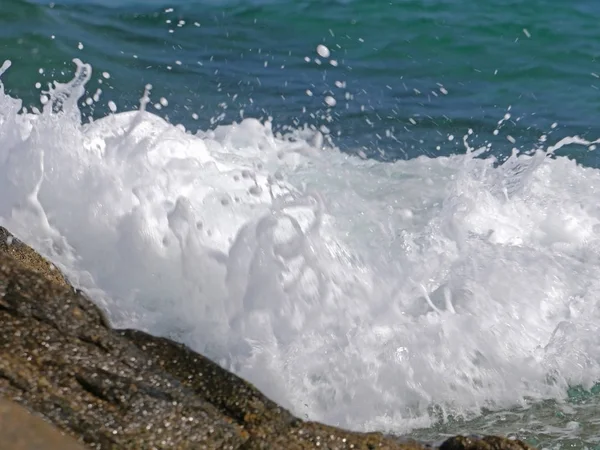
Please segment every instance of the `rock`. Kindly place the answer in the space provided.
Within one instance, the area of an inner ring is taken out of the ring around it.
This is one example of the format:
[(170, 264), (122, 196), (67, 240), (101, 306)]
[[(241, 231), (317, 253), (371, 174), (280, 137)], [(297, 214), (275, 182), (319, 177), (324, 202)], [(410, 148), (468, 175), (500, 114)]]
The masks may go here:
[(505, 438), (494, 436), (487, 436), (480, 438), (476, 438), (461, 436), (456, 436), (447, 440), (441, 445), (439, 450), (525, 450), (529, 448), (526, 444), (518, 440), (510, 440)]
[(54, 282), (64, 286), (70, 286), (60, 271), (53, 265), (31, 248), (12, 235), (6, 228), (0, 226), (0, 253), (5, 253), (10, 255), (21, 262), (25, 266), (35, 271)]
[(84, 450), (84, 447), (80, 445), (73, 439), (63, 434), (44, 420), (31, 414), (24, 408), (12, 402), (0, 398), (0, 430), (2, 430), (1, 441), (1, 449), (7, 450)]
[[(0, 272), (0, 396), (24, 406), (91, 448), (104, 449), (120, 448), (237, 449), (385, 449), (422, 450), (425, 445), (409, 440), (402, 440), (376, 433), (357, 433), (299, 419), (266, 397), (252, 385), (181, 344), (139, 331), (111, 329), (100, 310), (86, 297), (72, 288), (42, 257), (20, 242), (6, 245), (11, 234), (0, 228)], [(479, 439), (456, 437), (443, 443), (439, 450), (525, 450), (529, 448), (522, 442), (493, 437)], [(13, 432), (27, 440), (26, 429), (18, 428)]]

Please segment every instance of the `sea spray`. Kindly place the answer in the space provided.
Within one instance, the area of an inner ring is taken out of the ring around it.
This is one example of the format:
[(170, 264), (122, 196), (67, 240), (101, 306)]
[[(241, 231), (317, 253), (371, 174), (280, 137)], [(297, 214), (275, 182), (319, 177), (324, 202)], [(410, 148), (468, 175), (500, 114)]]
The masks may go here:
[[(600, 208), (596, 200), (600, 187), (600, 172), (538, 147), (528, 154), (515, 154), (501, 164), (482, 150), (466, 148), (463, 155), (383, 163), (357, 158), (317, 144), (323, 141), (296, 129), (283, 136), (274, 134), (270, 123), (251, 119), (192, 134), (143, 109), (152, 93), (147, 88), (140, 110), (111, 114), (89, 123), (81, 119), (76, 100), (80, 99), (92, 68), (78, 61), (74, 81), (48, 89), (42, 112), (24, 112), (20, 101), (0, 92), (0, 223), (55, 262), (73, 282), (107, 310), (115, 325), (139, 328), (180, 340), (250, 380), (271, 397), (300, 415), (354, 429), (384, 429), (399, 433), (429, 425), (446, 416), (476, 417), (485, 408), (505, 408), (545, 398), (565, 399), (569, 385), (590, 386), (600, 378), (599, 322)], [(579, 138), (558, 144), (593, 144)]]

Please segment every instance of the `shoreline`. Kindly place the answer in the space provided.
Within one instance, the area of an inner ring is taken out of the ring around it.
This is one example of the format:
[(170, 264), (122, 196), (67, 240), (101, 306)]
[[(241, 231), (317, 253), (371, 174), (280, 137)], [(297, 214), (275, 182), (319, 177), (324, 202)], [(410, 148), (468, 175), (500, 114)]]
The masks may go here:
[[(0, 400), (41, 416), (57, 429), (91, 448), (102, 449), (124, 448), (291, 449), (380, 449), (425, 450), (433, 447), (408, 439), (389, 436), (377, 432), (359, 433), (300, 419), (270, 400), (251, 384), (182, 344), (136, 330), (111, 328), (103, 312), (80, 292), (76, 292), (55, 267), (36, 252), (0, 226)], [(439, 450), (528, 450), (532, 448), (521, 441), (492, 436), (478, 438), (458, 436), (446, 440), (439, 446)], [(21, 438), (34, 440), (28, 427), (22, 430)], [(5, 426), (0, 415), (0, 428)]]

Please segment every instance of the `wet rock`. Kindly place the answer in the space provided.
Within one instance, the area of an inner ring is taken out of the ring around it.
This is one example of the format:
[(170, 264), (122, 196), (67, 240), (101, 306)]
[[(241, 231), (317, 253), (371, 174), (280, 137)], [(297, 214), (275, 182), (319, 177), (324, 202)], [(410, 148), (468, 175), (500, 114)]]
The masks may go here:
[(84, 297), (63, 286), (50, 282), (34, 272), (26, 270), (7, 257), (0, 264), (0, 393), (43, 415), (57, 426), (96, 448), (139, 448), (143, 442), (143, 448), (238, 448), (246, 441), (239, 426), (212, 405), (198, 397), (125, 338), (106, 327), (97, 308)]
[(12, 235), (6, 228), (0, 226), (0, 253), (5, 253), (10, 255), (21, 262), (25, 266), (37, 272), (52, 281), (62, 285), (67, 286), (68, 284), (60, 271), (53, 265), (31, 248)]
[(456, 436), (447, 440), (440, 446), (440, 450), (526, 450), (530, 448), (520, 440), (512, 440), (500, 437), (492, 436), (486, 436), (479, 438), (460, 436)]
[[(43, 258), (21, 243), (7, 243), (8, 232), (0, 230), (0, 269), (0, 396), (19, 404), (40, 415), (61, 430), (93, 448), (102, 449), (259, 449), (389, 449), (420, 450), (428, 447), (417, 442), (397, 439), (377, 433), (356, 433), (299, 419), (266, 397), (252, 385), (181, 344), (139, 331), (111, 329), (100, 310), (86, 297), (69, 286)], [(527, 450), (528, 446), (518, 441), (489, 437), (480, 439), (456, 437), (443, 443), (439, 450)], [(16, 429), (17, 436), (25, 436), (25, 429)]]

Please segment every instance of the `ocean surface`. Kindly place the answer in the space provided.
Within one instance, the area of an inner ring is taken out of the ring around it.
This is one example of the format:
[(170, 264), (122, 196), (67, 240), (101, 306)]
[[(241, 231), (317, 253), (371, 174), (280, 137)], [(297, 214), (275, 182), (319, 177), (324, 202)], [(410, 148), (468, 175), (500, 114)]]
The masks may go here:
[(600, 449), (600, 161), (596, 140), (600, 138), (600, 1), (487, 0), (315, 1), (293, 0), (1, 0), (0, 11), (0, 223), (47, 256), (108, 313), (115, 325), (139, 328), (182, 341), (256, 384), (262, 391), (300, 416), (356, 430), (378, 430), (435, 442), (455, 433), (509, 435), (546, 449)]

